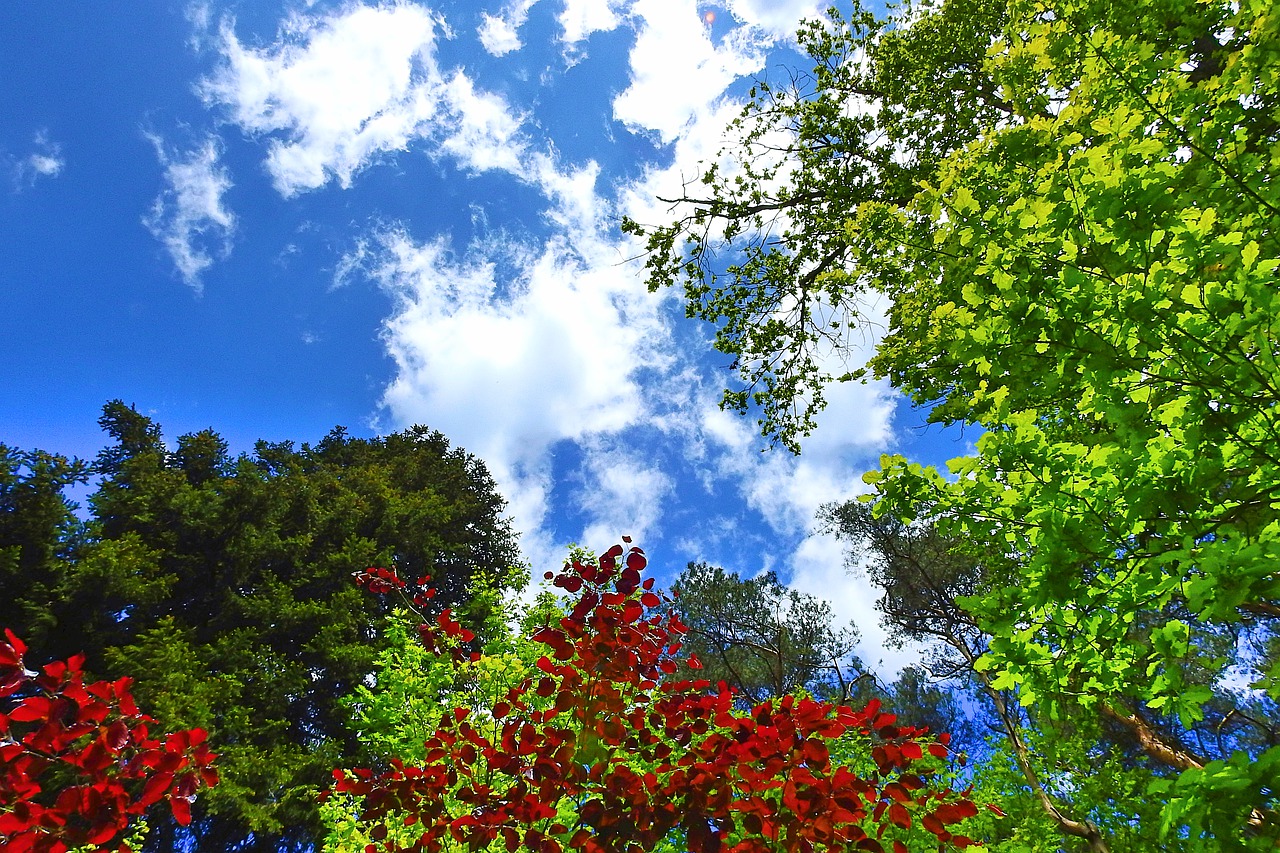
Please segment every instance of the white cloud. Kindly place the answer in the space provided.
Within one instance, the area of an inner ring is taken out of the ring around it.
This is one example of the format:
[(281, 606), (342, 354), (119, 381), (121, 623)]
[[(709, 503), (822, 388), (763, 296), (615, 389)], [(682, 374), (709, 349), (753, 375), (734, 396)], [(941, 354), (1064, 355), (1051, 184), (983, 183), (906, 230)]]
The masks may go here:
[(635, 448), (628, 448), (623, 441), (596, 438), (586, 442), (583, 486), (574, 497), (589, 519), (580, 540), (584, 544), (596, 543), (596, 547), (607, 547), (623, 535), (629, 535), (639, 542), (650, 541), (660, 528), (666, 499), (674, 491), (674, 482), (671, 476), (660, 468), (641, 460)]
[(385, 390), (384, 405), (395, 424), (428, 423), (487, 462), (511, 503), (518, 530), (528, 531), (523, 546), (530, 557), (531, 540), (545, 542), (533, 550), (555, 551), (547, 534), (538, 532), (546, 522), (550, 495), (550, 452), (559, 443), (615, 434), (643, 419), (647, 408), (634, 374), (639, 368), (660, 364), (662, 332), (654, 302), (640, 292), (632, 278), (611, 268), (587, 266), (582, 253), (592, 251), (589, 239), (581, 250), (560, 237), (539, 246), (520, 246), (499, 240), (491, 246), (477, 244), (458, 257), (443, 238), (417, 243), (400, 229), (376, 233), (360, 264), (395, 300), (395, 311), (384, 323), (383, 338), (396, 367), (396, 378)]
[(611, 31), (622, 23), (618, 13), (625, 0), (565, 0), (564, 7), (558, 18), (558, 22), (562, 28), (562, 41), (568, 45), (575, 45), (585, 40), (595, 32)]
[(29, 155), (25, 162), (33, 175), (52, 177), (57, 176), (65, 165), (65, 161), (57, 157), (55, 151), (55, 155), (36, 153)]
[(219, 165), (219, 147), (212, 137), (195, 149), (178, 155), (171, 154), (162, 140), (154, 134), (146, 134), (154, 146), (164, 171), (164, 187), (143, 222), (169, 254), (183, 280), (198, 292), (202, 289), (201, 274), (212, 265), (215, 256), (224, 257), (229, 253), (236, 218), (223, 203), (223, 195), (232, 185), (228, 172)]
[(443, 103), (450, 118), (448, 130), (440, 144), (440, 150), (449, 154), (466, 168), (478, 172), (499, 169), (519, 175), (524, 172), (525, 142), (519, 135), (521, 118), (513, 114), (506, 102), (497, 95), (477, 91), (472, 81), (461, 72), (455, 72), (442, 89)]
[(10, 172), (15, 192), (19, 192), (32, 188), (39, 179), (57, 177), (65, 166), (65, 160), (62, 156), (61, 146), (49, 139), (45, 129), (35, 132), (32, 142), (35, 150), (18, 160), (10, 160)]
[(294, 17), (274, 44), (261, 50), (241, 44), (229, 25), (223, 25), (224, 66), (201, 86), (207, 100), (231, 107), (233, 120), (250, 133), (284, 132), (271, 140), (267, 166), (279, 191), (286, 196), (324, 185), (331, 176), (347, 187), (353, 174), (382, 152), (401, 150), (439, 110), (440, 75), (434, 64), (435, 21), (425, 9), (409, 5), (350, 8), (330, 18)]
[[(720, 375), (678, 353), (665, 319), (671, 296), (644, 293), (638, 264), (622, 264), (638, 247), (616, 235), (612, 218), (621, 211), (650, 224), (672, 217), (657, 197), (674, 197), (718, 154), (725, 127), (742, 107), (724, 95), (735, 81), (762, 68), (766, 51), (809, 6), (742, 0), (729, 6), (742, 24), (715, 40), (692, 0), (567, 0), (560, 16), (563, 43), (571, 45), (627, 22), (637, 27), (628, 87), (613, 102), (615, 118), (670, 143), (667, 162), (653, 165), (634, 184), (604, 188), (596, 163), (561, 164), (552, 140), (535, 139), (523, 113), (461, 71), (437, 66), (436, 42), (448, 34), (429, 10), (404, 3), (344, 7), (329, 16), (296, 16), (266, 48), (245, 46), (223, 25), (223, 67), (202, 86), (209, 104), (222, 106), (240, 128), (267, 141), (266, 168), (286, 197), (334, 182), (347, 187), (372, 163), (417, 146), (462, 172), (500, 171), (543, 194), (540, 223), (550, 234), (517, 242), (499, 230), (455, 251), (447, 235), (411, 236), (412, 225), (376, 228), (336, 265), (335, 287), (361, 273), (375, 280), (394, 301), (381, 333), (396, 374), (382, 395), (385, 417), (396, 427), (425, 422), (484, 460), (499, 483), (536, 575), (563, 558), (563, 544), (549, 529), (554, 510), (570, 501), (588, 547), (606, 547), (622, 533), (662, 540), (665, 510), (677, 490), (676, 474), (656, 457), (639, 455), (632, 440), (639, 433), (684, 460), (680, 471), (708, 489), (733, 490), (766, 521), (760, 530), (735, 530), (736, 517), (716, 515), (699, 532), (720, 542), (747, 535), (801, 589), (831, 600), (841, 617), (858, 619), (866, 648), (876, 645), (875, 590), (845, 575), (837, 544), (812, 535), (817, 506), (855, 493), (865, 462), (890, 440), (891, 403), (880, 386), (834, 388), (820, 427), (799, 460), (779, 451), (765, 454), (750, 422), (715, 408)], [(484, 19), (479, 38), (495, 56), (517, 49), (532, 0), (516, 0)], [(576, 489), (552, 480), (556, 452), (573, 444), (581, 455)]]
[(631, 83), (614, 101), (614, 117), (632, 127), (656, 132), (663, 142), (674, 142), (692, 122), (711, 109), (728, 86), (740, 77), (757, 72), (763, 67), (765, 52), (771, 41), (762, 31), (751, 27), (739, 27), (731, 31), (718, 45), (714, 44), (694, 0), (637, 0), (631, 11), (642, 23), (630, 56)]
[(517, 50), (522, 46), (517, 30), (517, 25), (508, 19), (498, 16), (492, 16), (486, 13), (483, 17), (483, 21), (478, 30), (478, 35), (481, 42), (486, 51), (495, 56), (502, 56)]
[(885, 681), (892, 681), (905, 665), (919, 662), (922, 650), (913, 646), (894, 648), (889, 645), (890, 637), (875, 606), (882, 592), (861, 572), (850, 573), (845, 567), (843, 545), (832, 536), (816, 533), (804, 539), (790, 559), (790, 587), (831, 603), (836, 625), (847, 625), (851, 619), (860, 630), (860, 639), (855, 651), (863, 661)]
[(332, 179), (347, 189), (360, 171), (421, 141), (433, 156), (450, 156), (472, 172), (500, 169), (521, 173), (526, 143), (519, 134), (523, 119), (500, 96), (480, 90), (462, 70), (443, 72), (436, 62), (436, 36), (449, 37), (444, 23), (425, 7), (400, 2), (373, 6), (349, 6), (326, 17), (293, 16), (272, 45), (260, 49), (242, 44), (228, 22), (222, 29), (223, 65), (199, 87), (208, 104), (227, 108), (232, 121), (248, 133), (267, 138), (266, 168), (284, 197), (323, 187)]
[(498, 15), (482, 14), (482, 23), (478, 30), (478, 35), (484, 49), (494, 56), (501, 56), (519, 49), (521, 45), (518, 31), (527, 19), (530, 9), (539, 0), (516, 0), (507, 5)]
[(814, 2), (814, 0), (726, 0), (727, 7), (735, 18), (743, 23), (763, 29), (771, 35), (780, 39), (793, 39), (801, 20), (825, 17), (822, 13), (830, 4), (826, 2)]

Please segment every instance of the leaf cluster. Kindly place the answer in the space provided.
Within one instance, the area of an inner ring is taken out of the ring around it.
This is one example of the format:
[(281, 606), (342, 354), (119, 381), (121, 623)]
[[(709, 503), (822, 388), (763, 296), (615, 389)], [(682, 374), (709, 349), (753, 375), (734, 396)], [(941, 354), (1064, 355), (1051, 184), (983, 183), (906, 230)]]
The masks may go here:
[[(726, 684), (711, 694), (709, 681), (674, 681), (686, 627), (643, 572), (646, 561), (641, 549), (617, 545), (591, 563), (573, 561), (551, 579), (575, 601), (558, 623), (538, 627), (530, 638), (544, 648), (530, 673), (489, 706), (457, 707), (444, 714), (424, 744), (425, 761), (415, 765), (395, 761), (390, 772), (337, 771), (337, 792), (357, 797), (371, 826), (369, 849), (447, 850), (611, 851), (660, 849), (678, 832), (687, 850), (765, 851), (781, 848), (807, 851), (847, 845), (869, 850), (904, 849), (898, 833), (917, 826), (944, 846), (964, 847), (969, 841), (947, 829), (977, 811), (965, 797), (927, 783), (931, 756), (946, 756), (946, 735), (933, 739), (922, 730), (901, 726), (874, 701), (861, 711), (790, 695), (739, 711)], [(862, 760), (858, 770), (833, 761), (836, 744), (859, 743)], [(462, 639), (448, 622), (422, 630), (443, 647)]]
[(0, 846), (13, 853), (62, 853), (73, 847), (126, 851), (129, 826), (155, 805), (167, 801), (175, 820), (183, 826), (191, 822), (190, 805), (200, 790), (213, 787), (219, 780), (203, 729), (182, 730), (157, 738), (149, 732), (154, 719), (140, 712), (131, 693), (131, 679), (86, 683), (82, 657), (49, 663), (37, 674), (23, 665), (27, 646), (8, 628), (0, 648), (0, 803)]

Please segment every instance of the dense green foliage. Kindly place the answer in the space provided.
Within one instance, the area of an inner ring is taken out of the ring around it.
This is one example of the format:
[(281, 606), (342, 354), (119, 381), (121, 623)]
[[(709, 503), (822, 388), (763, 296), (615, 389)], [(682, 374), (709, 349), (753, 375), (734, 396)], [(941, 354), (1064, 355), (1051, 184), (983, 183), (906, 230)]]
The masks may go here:
[[(1047, 734), (1081, 711), (1125, 731), (1136, 750), (1123, 760), (1142, 772), (1132, 796), (1163, 803), (1156, 829), (1164, 841), (1202, 849), (1268, 849), (1280, 835), (1279, 659), (1275, 631), (1280, 612), (1280, 390), (1275, 322), (1280, 313), (1280, 20), (1270, 3), (1176, 0), (1122, 5), (1090, 0), (982, 4), (950, 0), (913, 7), (888, 24), (859, 13), (812, 25), (800, 35), (816, 69), (795, 88), (760, 87), (739, 122), (735, 144), (705, 176), (706, 198), (686, 198), (678, 222), (647, 230), (653, 287), (683, 281), (691, 314), (719, 323), (718, 347), (736, 357), (743, 384), (725, 397), (732, 407), (758, 406), (765, 431), (797, 451), (829, 382), (863, 375), (839, 367), (874, 298), (888, 305), (888, 326), (868, 367), (929, 409), (932, 421), (981, 426), (976, 454), (952, 462), (948, 475), (890, 456), (873, 476), (879, 515), (935, 532), (969, 567), (950, 597), (969, 623), (965, 637), (992, 692), (1014, 695)], [(1085, 800), (1072, 818), (1041, 802), (1059, 830), (1103, 851), (1124, 835), (1097, 831), (1103, 804)], [(1088, 789), (1075, 781), (1064, 788), (1079, 800)]]
[[(383, 608), (351, 584), (351, 574), (375, 563), (393, 563), (437, 577), (442, 600), (483, 610), (471, 588), (501, 589), (519, 583), (518, 554), (492, 480), (480, 462), (423, 427), (373, 440), (351, 439), (338, 428), (315, 446), (259, 443), (253, 455), (230, 457), (225, 441), (210, 430), (180, 437), (170, 451), (152, 420), (117, 402), (106, 405), (101, 424), (113, 441), (91, 468), (98, 478), (84, 522), (72, 514), (61, 489), (87, 474), (86, 466), (38, 453), (7, 452), (0, 474), (0, 569), (6, 573), (0, 623), (26, 636), (53, 658), (84, 652), (95, 673), (136, 676), (136, 696), (165, 726), (206, 728), (218, 754), (223, 783), (200, 799), (192, 827), (201, 849), (263, 849), (315, 842), (319, 825), (316, 797), (334, 768), (364, 755), (339, 700), (364, 681), (382, 648)], [(178, 843), (172, 824), (154, 820), (149, 846), (164, 850)]]

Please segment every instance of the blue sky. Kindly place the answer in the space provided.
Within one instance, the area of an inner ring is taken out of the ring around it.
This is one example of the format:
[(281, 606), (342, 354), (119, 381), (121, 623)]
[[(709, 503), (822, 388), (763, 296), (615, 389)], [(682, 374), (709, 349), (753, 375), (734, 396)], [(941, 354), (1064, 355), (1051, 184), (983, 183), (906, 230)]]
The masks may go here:
[(511, 2), (139, 2), (124, 4), (8, 4), (0, 37), (0, 317), (4, 318), (0, 443), (89, 457), (103, 445), (95, 422), (106, 399), (120, 398), (157, 418), (169, 437), (212, 426), (243, 452), (257, 439), (316, 441), (337, 423), (366, 436), (424, 423), (485, 460), (500, 483), (528, 559), (540, 570), (560, 561), (569, 541), (602, 550), (626, 533), (643, 545), (664, 579), (698, 558), (750, 575), (768, 568), (860, 623), (864, 659), (897, 665), (906, 653), (883, 650), (867, 582), (844, 571), (839, 544), (812, 531), (817, 506), (861, 492), (860, 475), (888, 450), (935, 462), (965, 452), (964, 437), (920, 429), (923, 418), (881, 385), (838, 388), (800, 458), (766, 447), (750, 421), (716, 409), (728, 359), (710, 350), (710, 329), (686, 320), (675, 295), (646, 293), (634, 243), (616, 228), (622, 215), (657, 224), (670, 216), (656, 197), (672, 195), (714, 155), (751, 79), (798, 66), (789, 34), (822, 4), (800, 0), (729, 0), (722, 6), (672, 0), (515, 0)]

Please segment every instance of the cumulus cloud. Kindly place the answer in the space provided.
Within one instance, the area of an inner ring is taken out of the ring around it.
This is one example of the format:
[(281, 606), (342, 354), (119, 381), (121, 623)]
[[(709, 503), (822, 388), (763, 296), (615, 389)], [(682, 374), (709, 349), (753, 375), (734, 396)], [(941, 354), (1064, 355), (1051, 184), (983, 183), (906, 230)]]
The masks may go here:
[(460, 70), (445, 74), (436, 63), (436, 39), (445, 32), (442, 23), (430, 10), (413, 4), (395, 3), (375, 6), (348, 6), (327, 16), (296, 15), (289, 20), (274, 43), (262, 48), (242, 44), (229, 21), (222, 27), (222, 65), (199, 88), (209, 105), (226, 109), (231, 120), (248, 133), (269, 139), (265, 165), (280, 193), (286, 197), (325, 186), (332, 179), (345, 189), (359, 171), (422, 140), (434, 141), (438, 150), (463, 160), (467, 167), (478, 171), (519, 166), (519, 146), (515, 136), (521, 121), (498, 96), (480, 91)]
[(219, 164), (219, 149), (217, 141), (211, 137), (191, 151), (172, 153), (161, 138), (153, 134), (147, 134), (155, 149), (163, 171), (164, 187), (142, 222), (164, 247), (184, 281), (198, 292), (202, 289), (201, 275), (213, 264), (215, 257), (225, 257), (231, 249), (231, 238), (235, 228), (235, 217), (224, 204), (223, 196), (232, 186), (228, 171)]
[[(662, 157), (627, 185), (607, 185), (595, 162), (563, 163), (521, 111), (459, 69), (441, 69), (435, 51), (445, 25), (427, 9), (406, 3), (343, 6), (333, 14), (293, 16), (272, 44), (246, 46), (226, 23), (221, 30), (221, 67), (201, 86), (205, 99), (266, 146), (265, 167), (285, 197), (328, 185), (350, 186), (371, 164), (417, 147), (462, 172), (499, 172), (540, 193), (543, 205), (519, 239), (495, 230), (461, 246), (444, 234), (421, 235), (413, 223), (375, 227), (335, 266), (335, 287), (364, 275), (393, 299), (381, 336), (395, 371), (382, 396), (384, 416), (396, 427), (427, 423), (486, 461), (506, 496), (526, 554), (540, 569), (561, 560), (566, 540), (549, 528), (554, 511), (567, 508), (583, 527), (572, 539), (603, 548), (624, 533), (662, 540), (665, 512), (687, 480), (709, 493), (730, 491), (764, 522), (744, 531), (741, 516), (716, 515), (698, 527), (707, 559), (734, 537), (750, 537), (760, 559), (790, 575), (797, 587), (832, 601), (840, 617), (858, 619), (867, 649), (879, 640), (867, 580), (845, 576), (838, 545), (814, 534), (814, 514), (820, 504), (855, 493), (862, 468), (891, 440), (892, 401), (881, 386), (836, 388), (803, 457), (758, 452), (763, 443), (750, 422), (717, 410), (719, 373), (696, 353), (679, 352), (672, 327), (672, 297), (645, 293), (638, 264), (622, 263), (640, 249), (617, 233), (614, 218), (622, 212), (648, 224), (668, 221), (672, 213), (656, 198), (677, 196), (718, 155), (726, 125), (742, 106), (724, 95), (734, 82), (761, 69), (767, 48), (788, 33), (807, 4), (742, 0), (728, 5), (738, 23), (714, 37), (693, 0), (566, 0), (559, 18), (562, 43), (571, 46), (599, 31), (635, 26), (627, 87), (613, 100), (614, 119), (666, 143)], [(490, 54), (515, 51), (533, 0), (515, 0), (485, 18), (478, 35)], [(579, 460), (566, 481), (553, 481), (558, 450)]]
[(443, 102), (449, 119), (447, 128), (441, 127), (439, 151), (449, 154), (464, 168), (477, 172), (499, 169), (518, 175), (524, 174), (525, 142), (518, 132), (522, 121), (500, 96), (477, 90), (472, 81), (462, 72), (454, 72), (442, 88)]
[(60, 174), (65, 164), (60, 145), (50, 140), (46, 130), (41, 130), (35, 133), (32, 142), (34, 150), (19, 159), (10, 159), (10, 172), (14, 190), (18, 192), (32, 188), (39, 179), (56, 177)]
[(713, 43), (708, 28), (699, 14), (695, 0), (637, 0), (631, 11), (641, 25), (630, 55), (631, 83), (614, 101), (614, 117), (632, 127), (655, 132), (664, 143), (675, 141), (693, 121), (712, 108), (727, 87), (742, 76), (752, 74), (762, 69), (766, 50), (773, 40), (757, 28), (744, 26), (735, 28), (717, 44)]
[(495, 243), (500, 259), (480, 243), (457, 255), (443, 237), (417, 243), (403, 229), (386, 229), (373, 236), (358, 264), (395, 299), (395, 311), (384, 323), (383, 339), (396, 367), (396, 377), (384, 393), (384, 406), (396, 424), (429, 423), (487, 461), (507, 495), (520, 529), (536, 533), (546, 520), (550, 490), (550, 452), (558, 443), (617, 433), (644, 417), (645, 405), (635, 374), (638, 367), (661, 362), (660, 327), (653, 303), (637, 293), (633, 281), (612, 269), (587, 266), (580, 251), (562, 238), (522, 247), (506, 242)]
[(241, 43), (229, 22), (222, 27), (223, 65), (199, 87), (208, 104), (228, 109), (231, 120), (248, 133), (268, 138), (265, 166), (283, 197), (319, 188), (333, 180), (346, 189), (361, 170), (422, 141), (435, 156), (447, 156), (475, 173), (497, 168), (522, 173), (525, 142), (519, 132), (524, 119), (501, 96), (480, 90), (462, 70), (442, 71), (436, 60), (436, 40), (446, 34), (444, 25), (429, 9), (400, 2), (390, 5), (346, 7), (328, 16), (294, 16), (272, 45), (258, 49)]
[(296, 16), (289, 20), (274, 44), (260, 49), (242, 44), (229, 22), (223, 25), (221, 50), (225, 64), (200, 86), (206, 101), (229, 108), (232, 120), (251, 134), (273, 134), (266, 164), (278, 190), (286, 196), (322, 186), (332, 177), (349, 187), (352, 175), (381, 153), (403, 149), (440, 110), (441, 77), (434, 61), (435, 20), (427, 10), (410, 4), (381, 7), (354, 6), (330, 17)]

